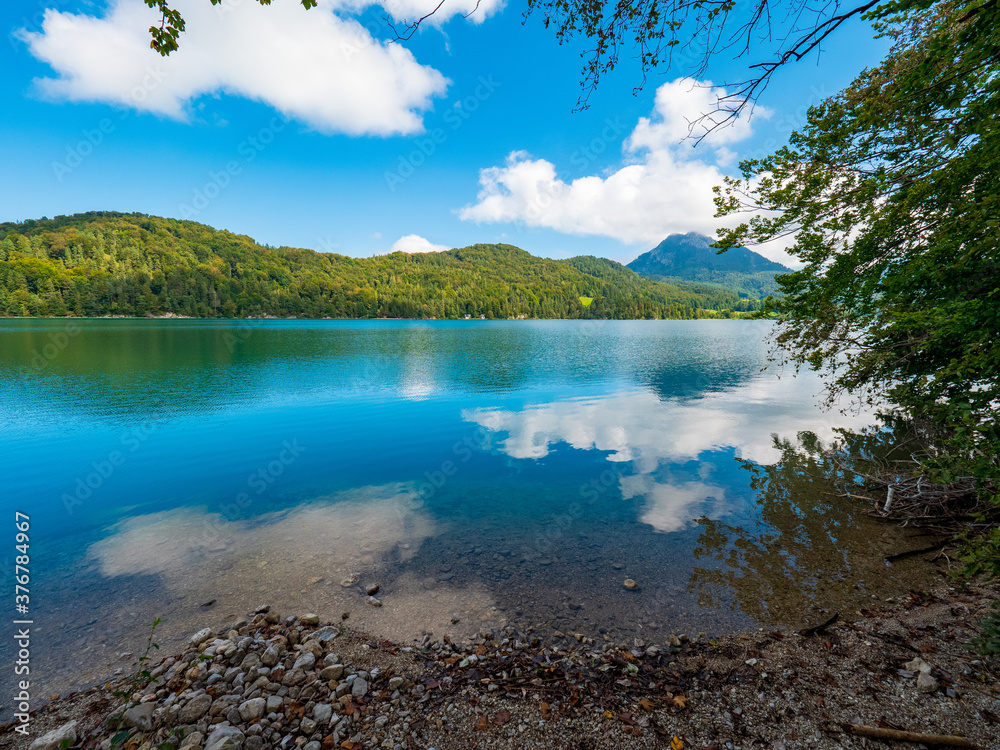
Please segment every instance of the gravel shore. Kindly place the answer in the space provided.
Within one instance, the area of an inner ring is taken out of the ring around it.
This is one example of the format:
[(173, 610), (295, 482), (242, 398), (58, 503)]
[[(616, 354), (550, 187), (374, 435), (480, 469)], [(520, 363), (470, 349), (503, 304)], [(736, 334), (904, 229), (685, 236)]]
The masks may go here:
[(604, 748), (859, 748), (883, 746), (884, 742), (854, 735), (856, 726), (952, 736), (983, 750), (1000, 750), (1000, 664), (982, 659), (966, 648), (990, 602), (1000, 598), (1000, 583), (976, 583), (961, 589), (944, 584), (930, 593), (914, 593), (849, 614), (814, 632), (762, 631), (714, 640), (679, 633), (664, 644), (611, 644), (576, 633), (546, 644), (528, 632), (481, 632), (473, 644), (460, 646), (428, 634), (412, 645), (373, 640), (340, 624), (321, 623), (315, 615), (288, 616), (263, 606), (240, 622), (196, 632), (183, 652), (164, 658), (154, 651), (146, 679), (121, 676), (104, 685), (62, 697), (34, 712), (29, 739), (2, 727), (0, 746), (52, 750), (60, 747), (141, 750), (383, 749), (558, 748), (581, 750)]

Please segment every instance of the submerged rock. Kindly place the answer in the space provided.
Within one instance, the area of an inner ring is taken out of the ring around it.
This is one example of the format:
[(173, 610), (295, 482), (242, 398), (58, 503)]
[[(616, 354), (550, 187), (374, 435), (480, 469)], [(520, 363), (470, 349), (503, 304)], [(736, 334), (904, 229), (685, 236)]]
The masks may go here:
[(626, 589), (634, 590), (639, 588), (638, 584), (631, 578), (624, 579), (624, 585)]
[(341, 579), (340, 584), (341, 586), (347, 588), (355, 585), (360, 581), (360, 576), (356, 574), (351, 574)]

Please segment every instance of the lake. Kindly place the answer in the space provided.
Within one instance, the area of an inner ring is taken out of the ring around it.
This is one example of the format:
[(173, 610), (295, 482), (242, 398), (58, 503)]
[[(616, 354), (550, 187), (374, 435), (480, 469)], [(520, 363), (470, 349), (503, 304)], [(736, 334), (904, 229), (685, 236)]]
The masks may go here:
[[(819, 409), (819, 380), (764, 368), (770, 323), (743, 321), (381, 321), (3, 320), (0, 324), (0, 414), (5, 512), (30, 514), (33, 676), (50, 692), (70, 690), (126, 665), (121, 652), (138, 651), (152, 618), (164, 618), (156, 639), (166, 648), (204, 624), (218, 627), (267, 602), (284, 615), (311, 611), (380, 636), (409, 642), (427, 632), (459, 639), (507, 625), (546, 641), (579, 632), (600, 640), (662, 642), (672, 634), (715, 633), (807, 622), (832, 610), (904, 591), (921, 569), (903, 564), (887, 576), (881, 555), (907, 547), (904, 531), (871, 522), (866, 509), (794, 473), (780, 492), (762, 489), (759, 472), (780, 459), (773, 435), (791, 438), (805, 429), (828, 441), (838, 426), (864, 426), (869, 417)], [(381, 607), (371, 606), (360, 586), (378, 584)], [(14, 557), (5, 552), (5, 575), (12, 577)], [(353, 574), (360, 585), (339, 584)]]

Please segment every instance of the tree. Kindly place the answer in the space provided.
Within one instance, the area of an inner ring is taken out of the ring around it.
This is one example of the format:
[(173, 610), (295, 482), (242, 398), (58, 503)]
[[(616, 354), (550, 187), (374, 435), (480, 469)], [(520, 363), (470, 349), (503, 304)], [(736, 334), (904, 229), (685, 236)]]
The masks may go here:
[(722, 236), (721, 248), (794, 236), (791, 252), (805, 264), (801, 269), (778, 279), (785, 296), (770, 303), (779, 323), (776, 340), (785, 357), (828, 374), (831, 399), (846, 393), (873, 401), (886, 400), (901, 413), (937, 425), (946, 439), (934, 446), (925, 466), (944, 482), (961, 473), (975, 477), (981, 490), (996, 498), (1000, 466), (1000, 126), (1000, 3), (996, 0), (954, 0), (950, 2), (892, 3), (883, 7), (879, 30), (896, 41), (884, 63), (860, 75), (845, 91), (811, 110), (804, 128), (790, 137), (789, 145), (768, 158), (741, 163), (742, 179), (730, 179), (716, 197), (721, 216), (755, 212), (750, 219)]

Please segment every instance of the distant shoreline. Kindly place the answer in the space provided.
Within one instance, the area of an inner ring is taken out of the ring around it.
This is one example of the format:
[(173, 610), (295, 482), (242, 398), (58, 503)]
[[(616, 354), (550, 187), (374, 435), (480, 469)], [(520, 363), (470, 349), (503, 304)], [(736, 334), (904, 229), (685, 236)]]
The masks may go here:
[(36, 320), (168, 320), (207, 321), (319, 321), (323, 320), (338, 321), (388, 320), (421, 322), (440, 321), (481, 322), (490, 321), (505, 321), (509, 322), (530, 321), (622, 322), (629, 321), (663, 322), (708, 321), (741, 321), (756, 320), (748, 315), (743, 317), (661, 318), (536, 318), (530, 317), (508, 318), (418, 318), (396, 317), (360, 317), (346, 318), (293, 316), (289, 317), (267, 316), (241, 317), (201, 317), (178, 315), (136, 316), (114, 315), (96, 316), (0, 316), (0, 320), (27, 321)]

